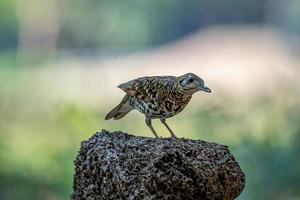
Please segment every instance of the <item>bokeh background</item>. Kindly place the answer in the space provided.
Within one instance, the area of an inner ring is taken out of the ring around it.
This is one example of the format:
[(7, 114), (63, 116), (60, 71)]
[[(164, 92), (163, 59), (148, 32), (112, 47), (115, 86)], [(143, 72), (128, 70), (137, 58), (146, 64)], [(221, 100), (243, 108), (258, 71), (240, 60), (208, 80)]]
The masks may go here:
[[(27, 200), (37, 199), (52, 200), (69, 199), (72, 188), (73, 162), (82, 140), (86, 140), (94, 133), (102, 129), (119, 130), (137, 135), (152, 137), (150, 130), (146, 127), (143, 116), (135, 111), (119, 121), (104, 121), (104, 115), (119, 103), (124, 93), (116, 87), (118, 84), (140, 76), (153, 75), (181, 75), (188, 72), (196, 73), (203, 78), (212, 90), (211, 94), (197, 93), (184, 111), (168, 121), (178, 136), (212, 141), (228, 145), (246, 174), (247, 185), (238, 200), (271, 199), (300, 200), (300, 0), (227, 0), (223, 1), (211, 0), (147, 0), (143, 1), (133, 0), (124, 1), (114, 0), (0, 0), (0, 199), (8, 200), (17, 199)], [(158, 122), (153, 122), (160, 135), (168, 136), (167, 130)]]

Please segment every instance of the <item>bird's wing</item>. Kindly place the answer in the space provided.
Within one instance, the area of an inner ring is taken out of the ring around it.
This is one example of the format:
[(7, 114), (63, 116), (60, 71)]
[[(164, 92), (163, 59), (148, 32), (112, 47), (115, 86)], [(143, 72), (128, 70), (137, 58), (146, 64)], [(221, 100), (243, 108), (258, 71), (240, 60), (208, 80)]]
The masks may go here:
[(149, 87), (151, 87), (151, 81), (154, 79), (151, 77), (141, 77), (143, 78), (139, 78), (120, 84), (118, 87), (128, 94), (130, 96), (135, 96), (145, 101), (146, 101), (150, 100), (149, 91)]
[(149, 101), (157, 96), (162, 87), (169, 81), (173, 81), (177, 78), (176, 77), (170, 76), (154, 76), (150, 77), (144, 77), (135, 79), (119, 85), (118, 87), (128, 94), (130, 96), (135, 96), (140, 99), (144, 101)]
[(125, 92), (130, 96), (135, 96), (136, 92), (137, 92), (136, 89), (135, 84), (135, 80), (131, 80), (133, 81), (129, 81), (121, 84), (117, 86), (117, 87), (121, 89)]

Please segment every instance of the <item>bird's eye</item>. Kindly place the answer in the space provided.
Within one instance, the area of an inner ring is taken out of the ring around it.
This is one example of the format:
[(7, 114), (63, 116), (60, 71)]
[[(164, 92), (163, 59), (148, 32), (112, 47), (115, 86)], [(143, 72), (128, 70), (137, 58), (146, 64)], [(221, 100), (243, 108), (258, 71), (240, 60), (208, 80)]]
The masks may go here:
[(188, 81), (190, 82), (188, 83), (193, 83), (194, 79), (192, 78), (191, 77)]

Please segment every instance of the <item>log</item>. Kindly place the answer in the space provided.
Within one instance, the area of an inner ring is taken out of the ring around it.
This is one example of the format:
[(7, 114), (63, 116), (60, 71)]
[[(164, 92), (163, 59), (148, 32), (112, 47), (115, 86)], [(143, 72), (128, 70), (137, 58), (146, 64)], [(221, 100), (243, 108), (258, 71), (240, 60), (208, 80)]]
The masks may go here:
[(120, 132), (111, 132), (104, 130), (96, 133), (88, 140), (81, 143), (81, 147), (79, 153), (74, 162), (75, 166), (75, 171), (73, 183), (73, 191), (70, 198), (74, 200), (129, 199), (178, 199), (225, 200), (230, 200), (234, 199), (241, 193), (245, 186), (245, 176), (235, 159), (226, 146), (215, 143), (198, 140), (194, 140), (183, 138), (152, 138), (135, 136)]

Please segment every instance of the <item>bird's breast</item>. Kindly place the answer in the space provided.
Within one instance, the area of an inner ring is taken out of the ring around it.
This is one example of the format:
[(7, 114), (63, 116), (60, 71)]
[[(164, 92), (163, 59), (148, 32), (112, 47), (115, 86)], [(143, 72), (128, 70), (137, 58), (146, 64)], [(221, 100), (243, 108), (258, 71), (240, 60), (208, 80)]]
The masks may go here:
[(184, 99), (172, 98), (165, 96), (158, 96), (155, 98), (150, 98), (152, 99), (146, 101), (138, 98), (136, 97), (131, 97), (130, 102), (131, 105), (136, 109), (150, 118), (168, 118), (173, 116), (177, 114), (182, 111), (189, 101), (191, 99)]

